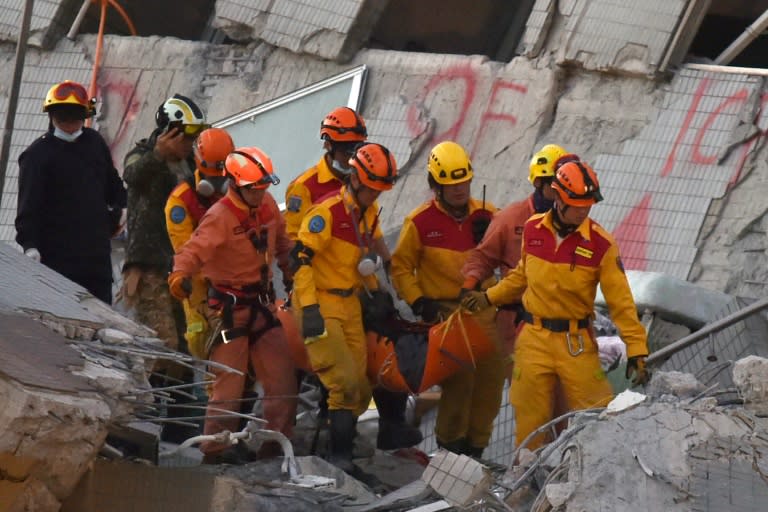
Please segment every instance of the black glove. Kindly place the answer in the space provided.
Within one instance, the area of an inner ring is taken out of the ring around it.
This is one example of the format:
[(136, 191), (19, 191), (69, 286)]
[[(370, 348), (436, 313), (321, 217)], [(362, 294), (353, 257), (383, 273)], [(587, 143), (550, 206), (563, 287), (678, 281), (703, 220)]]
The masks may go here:
[(633, 386), (645, 385), (650, 380), (650, 374), (646, 367), (646, 356), (633, 356), (628, 359), (626, 367), (625, 377), (629, 379), (634, 375), (632, 382)]
[(324, 319), (320, 313), (320, 309), (318, 304), (313, 304), (302, 308), (302, 336), (306, 339), (321, 336), (325, 331)]
[(286, 278), (284, 274), (282, 281), (282, 283), (284, 287), (285, 293), (288, 294), (291, 292), (293, 288), (294, 282), (292, 278)]
[(392, 296), (390, 294), (380, 290), (375, 290), (369, 293), (362, 293), (360, 297), (363, 316), (363, 324), (366, 331), (373, 331), (394, 340), (396, 336), (396, 310)]
[(483, 238), (488, 228), (492, 218), (492, 214), (486, 210), (478, 210), (473, 213), (471, 217), (471, 229), (474, 243), (478, 245)]
[(411, 308), (414, 314), (421, 317), (424, 322), (431, 323), (436, 323), (442, 320), (448, 313), (447, 308), (441, 305), (439, 301), (422, 296), (417, 299), (411, 306)]

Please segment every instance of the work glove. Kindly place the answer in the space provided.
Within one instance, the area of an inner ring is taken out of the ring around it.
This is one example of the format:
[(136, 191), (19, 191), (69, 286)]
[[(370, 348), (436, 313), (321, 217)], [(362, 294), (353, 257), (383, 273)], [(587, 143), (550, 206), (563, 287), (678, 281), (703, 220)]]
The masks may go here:
[(192, 292), (192, 285), (191, 278), (187, 275), (180, 271), (174, 271), (169, 274), (168, 281), (169, 288), (171, 295), (180, 301), (189, 298)]
[(650, 380), (650, 374), (646, 367), (646, 356), (642, 355), (643, 356), (635, 356), (628, 358), (625, 375), (628, 380), (634, 375), (632, 382), (633, 386), (645, 385)]
[(411, 306), (411, 308), (414, 314), (421, 317), (424, 322), (431, 323), (437, 323), (446, 317), (449, 312), (439, 301), (422, 296), (417, 299)]
[(293, 276), (283, 273), (282, 283), (286, 294), (290, 294), (293, 289), (294, 283)]
[(41, 255), (38, 249), (36, 248), (28, 248), (24, 253), (26, 256), (37, 262), (41, 262)]
[(320, 312), (319, 303), (302, 307), (302, 337), (306, 339), (319, 337), (325, 333), (325, 329), (324, 320)]
[(460, 306), (471, 312), (476, 312), (487, 308), (491, 306), (491, 304), (485, 292), (472, 290), (466, 293), (461, 301)]

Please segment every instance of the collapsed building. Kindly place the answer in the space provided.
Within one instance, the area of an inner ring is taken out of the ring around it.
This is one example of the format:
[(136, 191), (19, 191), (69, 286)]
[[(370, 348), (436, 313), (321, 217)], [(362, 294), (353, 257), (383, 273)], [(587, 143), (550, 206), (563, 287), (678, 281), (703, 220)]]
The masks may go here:
[[(394, 191), (382, 197), (382, 228), (395, 235), (404, 215), (428, 196), (423, 162), (430, 145), (444, 139), (458, 140), (470, 150), (476, 171), (475, 194), (484, 186), (488, 200), (500, 207), (529, 194), (525, 170), (530, 156), (542, 144), (556, 141), (595, 166), (607, 199), (593, 209), (593, 216), (617, 237), (627, 268), (661, 278), (632, 286), (655, 351), (765, 297), (766, 223), (765, 75), (762, 37), (730, 47), (746, 26), (764, 19), (768, 2), (728, 1), (530, 0), (509, 9), (505, 2), (427, 2), (344, 0), (329, 2), (266, 2), (206, 1), (132, 2), (124, 8), (140, 34), (132, 36), (119, 15), (112, 14), (98, 64), (96, 60), (98, 9), (73, 0), (38, 0), (34, 4), (18, 102), (11, 106), (8, 86), (1, 89), (0, 112), (16, 111), (7, 160), (0, 165), (0, 240), (12, 243), (2, 248), (3, 341), (16, 355), (3, 360), (4, 429), (1, 498), (10, 510), (57, 510), (82, 479), (114, 425), (133, 414), (127, 395), (145, 388), (145, 361), (159, 356), (150, 332), (117, 314), (66, 281), (20, 257), (13, 245), (18, 153), (44, 131), (48, 121), (39, 106), (49, 85), (64, 78), (89, 83), (95, 68), (99, 113), (95, 125), (108, 141), (117, 167), (134, 142), (152, 131), (156, 107), (175, 91), (187, 94), (205, 107), (208, 117), (247, 141), (262, 118), (288, 147), (266, 148), (273, 154), (299, 151), (290, 145), (297, 120), (288, 109), (310, 95), (295, 92), (358, 69), (338, 97), (359, 107), (368, 122), (370, 136), (393, 150), (404, 174)], [(633, 510), (633, 500), (679, 510), (715, 510), (725, 495), (745, 500), (728, 505), (734, 510), (756, 510), (764, 491), (760, 411), (721, 411), (706, 395), (737, 401), (745, 397), (732, 382), (733, 363), (748, 354), (766, 356), (765, 320), (758, 313), (722, 327), (666, 359), (660, 369), (693, 373), (710, 392), (673, 401), (656, 400), (579, 431), (570, 440), (581, 443), (581, 479), (572, 466), (557, 471), (547, 495), (551, 507)], [(626, 436), (651, 443), (673, 431), (690, 441), (675, 460), (662, 459), (673, 450), (599, 451), (594, 444), (605, 438), (622, 443), (614, 429), (662, 424), (662, 431)], [(22, 17), (21, 3), (5, 1), (0, 22), (0, 67), (11, 77)], [(490, 450), (492, 460), (509, 467), (514, 459), (512, 414), (507, 404), (501, 411)], [(604, 485), (582, 476), (601, 460), (625, 471)], [(304, 168), (289, 160), (278, 172), (286, 183)], [(649, 501), (657, 488), (676, 489), (673, 501)], [(641, 494), (629, 496), (615, 490), (640, 480), (646, 483)], [(596, 501), (595, 489), (607, 489), (628, 502)], [(200, 483), (196, 488), (210, 497), (237, 492)], [(425, 484), (410, 495), (428, 502), (435, 499)], [(317, 508), (342, 506), (336, 497), (312, 501)], [(302, 148), (314, 162), (321, 149), (319, 144)], [(115, 275), (119, 277), (120, 241), (115, 242)], [(78, 348), (47, 349), (37, 341)], [(422, 448), (432, 451), (435, 439), (428, 435)], [(206, 500), (190, 492), (190, 507)], [(746, 32), (758, 35), (766, 26), (758, 24)], [(314, 135), (316, 119), (303, 120)], [(429, 415), (423, 418), (424, 432), (430, 434)], [(640, 300), (641, 291), (651, 289), (649, 300)], [(160, 479), (149, 471), (138, 480)], [(537, 467), (560, 467), (545, 459)], [(509, 486), (503, 475), (493, 481)]]

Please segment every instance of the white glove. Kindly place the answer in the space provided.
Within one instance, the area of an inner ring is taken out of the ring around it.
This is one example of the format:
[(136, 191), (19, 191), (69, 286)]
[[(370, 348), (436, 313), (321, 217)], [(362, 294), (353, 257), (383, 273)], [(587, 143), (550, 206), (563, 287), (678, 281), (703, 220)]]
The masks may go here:
[(41, 262), (41, 255), (37, 248), (28, 248), (24, 253), (26, 256), (32, 259), (37, 262)]

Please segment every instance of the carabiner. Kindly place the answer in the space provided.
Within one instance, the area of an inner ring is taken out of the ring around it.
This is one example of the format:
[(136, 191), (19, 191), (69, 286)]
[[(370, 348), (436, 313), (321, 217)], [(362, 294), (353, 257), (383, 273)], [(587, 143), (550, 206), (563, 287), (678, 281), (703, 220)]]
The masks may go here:
[(579, 333), (576, 334), (578, 342), (577, 348), (574, 352), (572, 341), (572, 336), (570, 332), (566, 332), (566, 341), (568, 350), (571, 356), (575, 357), (581, 354), (584, 350), (584, 343), (583, 336)]

